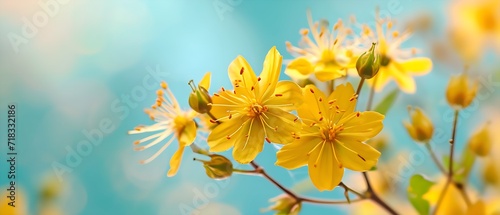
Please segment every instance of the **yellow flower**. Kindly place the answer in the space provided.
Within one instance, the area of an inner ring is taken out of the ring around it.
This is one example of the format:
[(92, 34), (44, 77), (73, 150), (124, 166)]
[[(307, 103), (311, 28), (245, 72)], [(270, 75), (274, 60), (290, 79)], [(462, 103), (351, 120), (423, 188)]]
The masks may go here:
[(301, 209), (301, 203), (299, 202), (294, 198), (286, 194), (282, 194), (280, 195), (275, 197), (269, 200), (269, 202), (274, 203), (276, 203), (275, 204), (266, 209), (262, 210), (262, 212), (265, 212), (273, 210), (276, 211), (276, 215), (298, 215)]
[(498, 165), (494, 159), (492, 158), (488, 158), (484, 167), (483, 168), (482, 175), (483, 179), (486, 184), (494, 185), (498, 185), (500, 181), (500, 172), (498, 166)]
[(208, 137), (208, 144), (211, 152), (219, 152), (227, 150), (234, 146), (233, 155), (236, 161), (244, 164), (252, 161), (263, 148), (264, 141), (285, 144), (293, 141), (295, 137), (295, 132), (300, 125), (296, 116), (288, 112), (295, 109), (302, 101), (301, 91), (297, 84), (289, 81), (282, 81), (278, 82), (283, 58), (274, 46), (268, 53), (264, 62), (262, 73), (257, 77), (248, 63), (242, 56), (238, 56), (230, 65), (228, 69), (229, 77), (234, 87), (234, 91), (222, 89), (218, 94), (214, 94), (211, 112), (221, 124), (214, 128)]
[(500, 52), (500, 0), (463, 0), (461, 1), (456, 1), (451, 7), (450, 13), (451, 17), (451, 39), (458, 51), (467, 62), (475, 61), (481, 56), (481, 52), (483, 48), (488, 45), (496, 46), (496, 50)]
[[(26, 194), (19, 186), (14, 188), (15, 190), (15, 195), (11, 195), (15, 197), (15, 201), (11, 200), (8, 196), (10, 196), (12, 192), (7, 189), (11, 189), (9, 184), (5, 187), (0, 188), (4, 192), (1, 192), (2, 200), (0, 200), (0, 211), (2, 215), (24, 215), (28, 214), (28, 210), (27, 209), (28, 203)], [(9, 205), (13, 203), (13, 206)]]
[(470, 81), (466, 74), (462, 73), (461, 75), (457, 76), (451, 77), (446, 92), (446, 97), (449, 104), (453, 107), (457, 109), (465, 108), (469, 106), (475, 97), (478, 90), (479, 85), (477, 81), (474, 82)]
[(148, 159), (141, 161), (142, 164), (149, 163), (157, 157), (176, 139), (178, 140), (179, 147), (170, 160), (170, 168), (167, 174), (170, 177), (174, 176), (177, 172), (180, 165), (185, 147), (190, 145), (195, 141), (197, 128), (194, 118), (197, 114), (193, 111), (182, 111), (176, 99), (165, 82), (161, 82), (161, 89), (157, 91), (158, 97), (155, 105), (145, 111), (156, 123), (149, 126), (139, 126), (129, 132), (129, 134), (133, 134), (155, 132), (154, 134), (134, 142), (135, 146), (153, 140), (149, 144), (145, 145), (137, 146), (136, 150), (141, 151), (156, 145), (166, 139), (168, 139), (164, 145), (154, 154)]
[(409, 111), (411, 116), (411, 123), (405, 121), (404, 124), (405, 127), (413, 140), (425, 143), (429, 141), (432, 138), (434, 129), (432, 122), (423, 112), (420, 108), (411, 109), (411, 107), (409, 107)]
[[(443, 214), (444, 215), (448, 214), (459, 215), (464, 215), (467, 209), (467, 205), (461, 194), (459, 190), (452, 182), (447, 189), (442, 201), (439, 207), (437, 212), (434, 214), (439, 215)], [(444, 178), (431, 187), (427, 193), (422, 197), (425, 199), (432, 205), (436, 205), (446, 183), (446, 181)]]
[(376, 165), (380, 154), (377, 150), (363, 142), (377, 135), (382, 129), (384, 116), (376, 112), (371, 111), (361, 112), (355, 112), (357, 97), (351, 84), (338, 86), (331, 95), (327, 97), (313, 85), (309, 85), (304, 88), (304, 103), (297, 111), (304, 124), (299, 138), (292, 143), (284, 146), (277, 154), (277, 160), (276, 165), (289, 169), (294, 169), (308, 164), (309, 174), (312, 182), (320, 191), (331, 190), (338, 185), (342, 178), (345, 168), (357, 171), (367, 171)]
[(480, 129), (473, 134), (469, 140), (468, 144), (469, 148), (470, 149), (477, 155), (483, 157), (489, 154), (491, 150), (492, 146), (492, 140), (491, 135), (489, 129), (489, 123), (487, 123)]
[(392, 31), (392, 22), (388, 20), (381, 20), (377, 14), (376, 23), (376, 33), (374, 33), (368, 26), (364, 25), (361, 39), (371, 43), (376, 41), (377, 45), (377, 49), (380, 55), (380, 68), (378, 74), (367, 82), (378, 91), (382, 90), (390, 80), (394, 80), (401, 90), (407, 93), (414, 93), (416, 90), (416, 85), (413, 76), (417, 76), (424, 75), (430, 72), (432, 68), (432, 62), (429, 58), (421, 57), (411, 57), (416, 53), (416, 49), (401, 49), (400, 46), (406, 39), (410, 37), (411, 33), (410, 31), (405, 31), (400, 35), (398, 31)]
[[(352, 31), (343, 25), (342, 20), (340, 20), (333, 26), (332, 31), (328, 30), (328, 24), (326, 20), (319, 22), (313, 23), (311, 14), (308, 11), (308, 20), (310, 29), (304, 29), (299, 32), (302, 34), (302, 40), (299, 44), (300, 47), (292, 46), (290, 42), (286, 42), (287, 50), (297, 58), (288, 63), (285, 73), (291, 77), (299, 80), (306, 79), (314, 74), (317, 79), (321, 81), (326, 81), (345, 76), (348, 69), (355, 68), (357, 56), (353, 56), (353, 51), (345, 46), (344, 42), (347, 35)], [(314, 42), (309, 36), (309, 30), (311, 32)]]

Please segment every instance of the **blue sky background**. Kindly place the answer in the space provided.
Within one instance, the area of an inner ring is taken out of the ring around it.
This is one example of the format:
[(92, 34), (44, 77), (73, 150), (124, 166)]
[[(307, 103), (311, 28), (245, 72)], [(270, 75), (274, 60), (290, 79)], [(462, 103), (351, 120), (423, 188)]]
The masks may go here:
[[(37, 192), (45, 181), (55, 180), (54, 162), (65, 164), (68, 150), (75, 150), (79, 142), (87, 139), (84, 133), (99, 128), (101, 121), (112, 122), (113, 132), (104, 134), (100, 144), (92, 148), (87, 156), (83, 156), (81, 162), (62, 175), (62, 194), (55, 205), (65, 214), (183, 214), (181, 208), (196, 208), (198, 192), (202, 193), (209, 203), (205, 208), (199, 210), (201, 214), (260, 214), (260, 209), (268, 207), (268, 199), (282, 193), (267, 181), (257, 177), (237, 175), (225, 181), (213, 181), (206, 176), (201, 165), (191, 159), (196, 156), (187, 150), (179, 173), (173, 178), (166, 178), (169, 158), (176, 149), (174, 144), (150, 164), (140, 165), (137, 161), (149, 157), (155, 149), (135, 153), (132, 143), (140, 136), (131, 136), (126, 133), (137, 125), (152, 123), (142, 110), (155, 102), (156, 90), (143, 85), (144, 78), (159, 85), (159, 79), (166, 80), (184, 108), (188, 108), (186, 97), (191, 90), (187, 84), (190, 79), (199, 80), (205, 72), (212, 71), (212, 90), (223, 86), (230, 87), (226, 67), (239, 54), (243, 55), (256, 71), (260, 71), (265, 54), (274, 45), (287, 60), (292, 58), (285, 48), (285, 40), (297, 44), (300, 38), (299, 29), (307, 27), (306, 10), (310, 9), (316, 21), (323, 18), (333, 23), (338, 19), (348, 20), (350, 15), (355, 15), (360, 23), (373, 23), (376, 8), (398, 20), (396, 30), (406, 22), (424, 13), (432, 15), (435, 24), (430, 34), (432, 38), (444, 38), (448, 1), (415, 0), (371, 1), (358, 0), (350, 1), (325, 0), (311, 1), (289, 1), (219, 0), (230, 8), (221, 14), (214, 6), (214, 0), (172, 1), (150, 1), (120, 0), (100, 1), (68, 0), (48, 21), (26, 44), (19, 45), (17, 54), (6, 36), (10, 33), (22, 34), (23, 18), (30, 19), (44, 9), (35, 1), (0, 2), (0, 119), (5, 119), (8, 103), (17, 103), (18, 185), (27, 196), (26, 205), (32, 215), (38, 210)], [(396, 150), (410, 152), (420, 149), (410, 140), (400, 122), (407, 118), (406, 105), (419, 105), (434, 119), (436, 128), (442, 129), (447, 138), (450, 131), (450, 109), (445, 103), (444, 90), (449, 76), (460, 71), (461, 65), (446, 65), (435, 62), (433, 70), (428, 76), (416, 78), (418, 93), (400, 96), (386, 119), (384, 133), (390, 135), (392, 151), (385, 156), (393, 156), (398, 163)], [(274, 166), (276, 149), (268, 144), (256, 161), (288, 188), (307, 178), (307, 168), (302, 168), (292, 172)], [(467, 122), (459, 125), (458, 149), (462, 149), (466, 138), (484, 118), (482, 110), (490, 108), (498, 99), (483, 99), (474, 110), (464, 115)], [(328, 214), (346, 212), (346, 206), (303, 205), (304, 214)], [(402, 46), (422, 49), (421, 56), (431, 56), (429, 41), (417, 34)], [(0, 145), (0, 187), (6, 186), (5, 145)], [(341, 199), (343, 191), (338, 189), (332, 192), (306, 192), (310, 196)], [(413, 170), (432, 175), (437, 171), (427, 159)], [(5, 120), (0, 121), (0, 135), (5, 138)], [(449, 146), (443, 142), (436, 147), (438, 151), (445, 152)], [(390, 84), (382, 94), (386, 93), (397, 86)], [(360, 173), (346, 173), (346, 180)], [(352, 183), (359, 191), (365, 185)], [(130, 106), (125, 101), (126, 96), (133, 99)], [(394, 184), (404, 191), (404, 184)], [(283, 73), (281, 79), (289, 79)]]

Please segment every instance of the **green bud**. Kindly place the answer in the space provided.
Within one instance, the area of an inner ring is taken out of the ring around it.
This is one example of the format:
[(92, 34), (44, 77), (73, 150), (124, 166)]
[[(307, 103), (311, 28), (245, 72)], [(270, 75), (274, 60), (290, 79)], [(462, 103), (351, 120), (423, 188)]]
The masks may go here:
[(204, 87), (200, 86), (196, 87), (192, 80), (189, 83), (192, 89), (192, 91), (189, 97), (189, 104), (191, 108), (197, 112), (202, 114), (206, 113), (210, 111), (211, 107), (209, 104), (213, 102), (208, 92)]
[(209, 155), (211, 159), (210, 161), (205, 161), (196, 159), (194, 159), (202, 162), (204, 167), (206, 171), (207, 176), (213, 179), (224, 179), (232, 175), (233, 169), (233, 165), (231, 161), (225, 157), (221, 155), (217, 155), (215, 154), (213, 155)]
[(378, 73), (380, 66), (380, 58), (379, 54), (375, 53), (375, 49), (376, 43), (372, 43), (372, 45), (370, 49), (359, 57), (356, 63), (356, 68), (360, 77), (363, 78), (368, 79), (372, 78)]

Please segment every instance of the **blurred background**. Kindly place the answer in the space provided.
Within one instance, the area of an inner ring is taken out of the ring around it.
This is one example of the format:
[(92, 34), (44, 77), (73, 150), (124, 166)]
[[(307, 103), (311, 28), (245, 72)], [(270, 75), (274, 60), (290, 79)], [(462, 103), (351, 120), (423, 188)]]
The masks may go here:
[[(461, 72), (464, 64), (450, 42), (450, 26), (459, 21), (451, 9), (457, 1), (406, 0), (372, 1), (355, 0), (351, 1), (329, 0), (310, 1), (200, 0), (187, 1), (87, 0), (26, 0), (18, 1), (0, 0), (0, 135), (6, 140), (7, 104), (17, 104), (17, 157), (16, 170), (17, 208), (29, 214), (258, 214), (269, 205), (268, 200), (280, 194), (280, 190), (261, 177), (236, 175), (225, 181), (215, 181), (207, 177), (200, 163), (191, 161), (196, 155), (187, 151), (177, 176), (167, 178), (168, 162), (176, 147), (170, 147), (151, 163), (142, 166), (139, 161), (150, 156), (155, 150), (135, 152), (132, 143), (139, 137), (126, 134), (138, 124), (152, 124), (143, 110), (154, 103), (160, 80), (166, 80), (184, 109), (188, 108), (189, 79), (199, 80), (205, 72), (212, 71), (212, 92), (222, 86), (230, 88), (226, 66), (241, 53), (259, 73), (266, 52), (275, 45), (286, 60), (293, 58), (285, 49), (285, 40), (296, 44), (300, 39), (299, 30), (308, 27), (306, 13), (309, 8), (315, 20), (325, 19), (333, 23), (339, 19), (348, 20), (353, 14), (359, 22), (374, 26), (375, 10), (379, 8), (381, 17), (389, 17), (395, 20), (394, 29), (414, 28), (416, 32), (401, 47), (418, 47), (420, 56), (430, 57), (434, 64), (431, 74), (416, 78), (417, 94), (400, 94), (384, 121), (385, 127), (382, 133), (387, 147), (380, 162), (387, 166), (385, 180), (395, 193), (388, 197), (390, 203), (413, 213), (412, 208), (396, 201), (404, 200), (409, 177), (418, 171), (432, 177), (438, 173), (423, 148), (412, 142), (401, 123), (408, 119), (407, 105), (419, 106), (433, 119), (436, 129), (444, 133), (434, 149), (442, 155), (448, 150), (447, 140), (451, 131), (452, 111), (446, 103), (444, 91), (450, 76)], [(471, 133), (488, 119), (494, 127), (499, 125), (499, 78), (498, 46), (492, 38), (493, 43), (481, 46), (481, 58), (470, 69), (481, 82), (480, 98), (461, 115), (457, 139), (457, 150), (461, 150)], [(276, 147), (267, 145), (256, 161), (283, 184), (309, 196), (343, 199), (343, 189), (337, 189), (332, 192), (316, 192), (307, 181), (307, 168), (290, 171), (274, 166)], [(357, 213), (346, 206), (330, 206), (305, 204), (302, 210), (304, 214)], [(8, 186), (6, 157), (7, 147), (3, 140), (0, 146), (0, 186), (3, 193)], [(365, 186), (358, 173), (346, 172), (345, 183), (359, 191)], [(471, 179), (472, 184), (480, 184), (481, 160)], [(375, 99), (375, 103), (397, 86), (392, 83)], [(81, 141), (93, 142), (91, 149), (79, 146)], [(488, 189), (478, 185), (474, 189), (480, 194)], [(200, 139), (197, 144), (206, 146)], [(283, 74), (280, 79), (290, 79)]]

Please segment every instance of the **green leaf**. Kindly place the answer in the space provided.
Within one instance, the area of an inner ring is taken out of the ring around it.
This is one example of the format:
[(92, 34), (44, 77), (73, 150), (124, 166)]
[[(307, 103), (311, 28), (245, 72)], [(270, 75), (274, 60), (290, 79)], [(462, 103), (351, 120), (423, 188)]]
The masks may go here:
[(396, 89), (395, 89), (385, 96), (385, 98), (376, 106), (374, 110), (384, 115), (387, 113), (394, 103), (399, 93), (399, 91), (397, 87)]
[(420, 215), (427, 215), (429, 214), (430, 206), (429, 202), (427, 200), (423, 199), (423, 195), (427, 193), (429, 190), (434, 184), (434, 183), (426, 179), (421, 175), (414, 175), (410, 178), (408, 190), (408, 198), (410, 202), (414, 207)]

